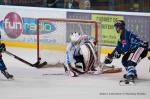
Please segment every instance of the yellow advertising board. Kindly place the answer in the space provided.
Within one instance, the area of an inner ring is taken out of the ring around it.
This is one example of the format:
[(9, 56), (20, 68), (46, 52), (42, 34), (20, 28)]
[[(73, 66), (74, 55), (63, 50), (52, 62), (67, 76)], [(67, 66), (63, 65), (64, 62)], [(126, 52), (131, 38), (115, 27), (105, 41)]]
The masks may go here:
[(101, 24), (99, 26), (100, 30), (99, 28), (100, 34), (101, 37), (99, 37), (101, 41), (101, 44), (106, 45), (116, 45), (116, 44), (118, 40), (119, 35), (117, 34), (115, 29), (114, 26), (114, 22), (117, 20), (123, 20), (124, 18), (123, 16), (111, 15), (106, 15), (96, 14), (92, 14), (92, 20), (95, 20)]

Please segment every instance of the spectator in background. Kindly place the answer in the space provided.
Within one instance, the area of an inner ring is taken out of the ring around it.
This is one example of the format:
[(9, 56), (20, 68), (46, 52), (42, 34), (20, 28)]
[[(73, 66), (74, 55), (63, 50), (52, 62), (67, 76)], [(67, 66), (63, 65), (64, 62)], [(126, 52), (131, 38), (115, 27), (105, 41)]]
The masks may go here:
[(139, 12), (143, 9), (140, 9), (140, 4), (138, 3), (134, 3), (130, 9), (130, 11)]
[(7, 5), (8, 4), (8, 0), (4, 0), (4, 5)]
[(47, 7), (56, 8), (64, 8), (64, 0), (47, 0)]
[(56, 8), (56, 4), (57, 0), (47, 0), (47, 7)]
[(90, 10), (91, 8), (91, 4), (90, 0), (84, 0), (83, 5), (83, 9), (85, 9)]
[(57, 8), (64, 8), (64, 0), (57, 0), (56, 5)]
[(70, 1), (66, 2), (66, 4), (65, 8), (74, 9), (79, 9), (79, 2), (76, 0), (68, 0)]
[(8, 0), (2, 0), (2, 2), (1, 0), (2, 4), (6, 5), (11, 4), (12, 1)]

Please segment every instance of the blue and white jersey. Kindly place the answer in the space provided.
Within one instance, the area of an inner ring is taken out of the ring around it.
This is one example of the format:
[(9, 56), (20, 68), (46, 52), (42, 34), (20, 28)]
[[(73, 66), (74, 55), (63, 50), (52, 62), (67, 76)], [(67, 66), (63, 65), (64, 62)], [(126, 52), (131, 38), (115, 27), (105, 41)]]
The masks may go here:
[(69, 64), (77, 62), (76, 61), (74, 58), (74, 56), (78, 56), (81, 55), (80, 50), (80, 46), (84, 44), (85, 42), (89, 42), (90, 39), (89, 36), (85, 35), (82, 35), (79, 40), (78, 43), (79, 44), (74, 45), (70, 42), (67, 47), (66, 52), (66, 63)]
[(138, 48), (139, 47), (140, 47), (143, 42), (138, 36), (133, 33), (129, 31), (125, 30), (125, 33), (120, 35), (120, 40), (119, 38), (118, 43), (116, 47), (116, 50), (118, 50), (118, 49), (125, 53), (126, 52), (131, 51)]

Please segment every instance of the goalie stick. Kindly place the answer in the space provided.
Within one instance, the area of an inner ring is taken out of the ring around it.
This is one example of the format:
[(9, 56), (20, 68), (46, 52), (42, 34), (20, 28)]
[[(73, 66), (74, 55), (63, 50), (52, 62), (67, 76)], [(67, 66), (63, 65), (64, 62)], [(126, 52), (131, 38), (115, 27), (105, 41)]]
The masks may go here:
[(33, 64), (23, 59), (12, 53), (6, 50), (6, 51), (3, 52), (7, 54), (8, 54), (8, 55), (13, 57), (18, 60), (32, 67), (41, 68), (47, 64), (47, 62), (45, 61), (42, 63), (40, 63), (41, 58), (39, 58), (37, 62)]
[(113, 73), (117, 73), (122, 72), (122, 68), (121, 67), (117, 67), (113, 65), (109, 66), (108, 66), (104, 63), (100, 63), (99, 66), (100, 69), (102, 74)]

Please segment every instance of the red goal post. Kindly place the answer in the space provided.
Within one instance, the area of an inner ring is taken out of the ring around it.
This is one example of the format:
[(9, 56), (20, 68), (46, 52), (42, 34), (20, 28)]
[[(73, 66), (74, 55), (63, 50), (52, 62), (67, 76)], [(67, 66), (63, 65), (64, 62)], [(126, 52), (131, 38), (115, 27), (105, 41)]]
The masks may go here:
[[(97, 53), (96, 51), (98, 58), (99, 56), (98, 50), (99, 42), (99, 23), (93, 20), (88, 20), (74, 19), (56, 18), (37, 18), (37, 60), (39, 61), (41, 59), (48, 62), (48, 64), (54, 65), (62, 62), (59, 61), (62, 60), (64, 61), (64, 59), (61, 59), (55, 57), (57, 56), (51, 52), (58, 53), (59, 51), (63, 53), (64, 53), (64, 48), (63, 50), (59, 49), (63, 46), (61, 45), (67, 45), (65, 44), (69, 41), (69, 37), (70, 33), (76, 32), (80, 32), (81, 34), (85, 34), (89, 35), (94, 38), (97, 46)], [(57, 59), (53, 61), (56, 61), (54, 62), (49, 62), (53, 59), (48, 60), (46, 59), (50, 56), (54, 56), (51, 58), (55, 58)], [(43, 52), (49, 52), (49, 54), (47, 53), (42, 56), (42, 52), (43, 50), (47, 50)], [(64, 54), (61, 56), (65, 58)], [(43, 56), (46, 57), (48, 57), (47, 58), (43, 58)], [(46, 33), (43, 32), (45, 31)]]

